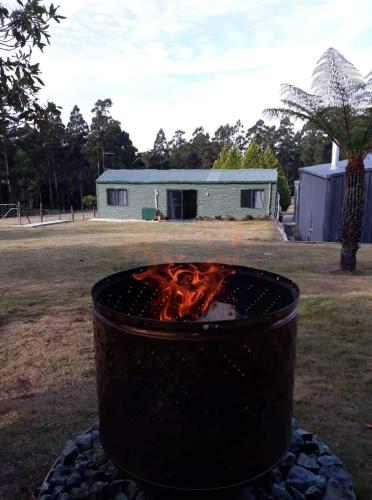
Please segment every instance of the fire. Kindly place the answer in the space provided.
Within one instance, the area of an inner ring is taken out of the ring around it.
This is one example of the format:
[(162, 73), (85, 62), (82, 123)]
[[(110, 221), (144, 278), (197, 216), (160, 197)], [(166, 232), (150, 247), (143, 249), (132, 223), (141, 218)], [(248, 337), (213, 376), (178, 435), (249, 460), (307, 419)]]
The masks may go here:
[(136, 280), (143, 281), (157, 293), (151, 303), (152, 313), (161, 320), (197, 320), (207, 312), (210, 306), (223, 287), (224, 281), (227, 276), (236, 273), (233, 269), (228, 267), (210, 263), (194, 264), (173, 264), (150, 266), (145, 272), (132, 274)]

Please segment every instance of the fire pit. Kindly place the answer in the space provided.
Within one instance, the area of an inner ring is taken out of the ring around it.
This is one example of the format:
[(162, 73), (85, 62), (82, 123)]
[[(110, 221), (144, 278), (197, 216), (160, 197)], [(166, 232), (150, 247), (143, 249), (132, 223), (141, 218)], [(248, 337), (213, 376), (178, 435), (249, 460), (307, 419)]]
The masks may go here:
[(297, 286), (286, 278), (267, 272), (244, 267), (219, 264), (192, 263), (151, 266), (117, 273), (97, 283), (93, 289), (97, 373), (101, 438), (103, 447), (115, 464), (136, 479), (159, 486), (187, 490), (203, 490), (232, 487), (244, 483), (264, 474), (274, 467), (286, 452), (290, 443), (297, 306), (299, 294)]

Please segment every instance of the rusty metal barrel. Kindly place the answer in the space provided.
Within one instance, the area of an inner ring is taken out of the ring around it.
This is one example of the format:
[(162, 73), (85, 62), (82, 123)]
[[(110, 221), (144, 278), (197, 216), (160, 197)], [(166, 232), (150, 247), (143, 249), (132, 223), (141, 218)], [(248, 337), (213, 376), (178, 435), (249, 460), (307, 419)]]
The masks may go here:
[(238, 486), (263, 475), (273, 468), (287, 451), (290, 441), (295, 358), (296, 319), (298, 312), (299, 289), (287, 278), (265, 271), (239, 266), (216, 265), (234, 269), (227, 277), (222, 290), (216, 301), (223, 305), (221, 311), (233, 308), (234, 312), (200, 321), (162, 321), (151, 316), (149, 305), (155, 293), (144, 283), (134, 279), (132, 274), (144, 272), (148, 267), (123, 271), (103, 279), (92, 288), (100, 429), (103, 447), (114, 463), (130, 476), (147, 484), (186, 491), (211, 490)]

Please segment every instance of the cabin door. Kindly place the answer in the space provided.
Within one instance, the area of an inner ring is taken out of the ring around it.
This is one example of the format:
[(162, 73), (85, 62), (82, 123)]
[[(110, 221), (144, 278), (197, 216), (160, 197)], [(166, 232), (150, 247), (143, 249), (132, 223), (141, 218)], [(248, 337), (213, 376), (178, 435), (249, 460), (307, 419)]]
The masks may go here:
[(168, 219), (174, 219), (183, 220), (192, 219), (196, 218), (197, 214), (197, 190), (168, 190), (167, 195), (167, 213)]

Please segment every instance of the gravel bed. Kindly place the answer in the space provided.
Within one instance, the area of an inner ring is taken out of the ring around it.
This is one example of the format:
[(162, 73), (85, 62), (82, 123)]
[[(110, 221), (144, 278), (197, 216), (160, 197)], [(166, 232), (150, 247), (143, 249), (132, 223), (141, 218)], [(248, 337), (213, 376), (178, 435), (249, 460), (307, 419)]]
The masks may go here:
[[(356, 500), (350, 476), (343, 467), (342, 463), (330, 450), (327, 445), (314, 438), (311, 433), (297, 427), (293, 420), (292, 441), (288, 452), (278, 465), (264, 478), (244, 486), (240, 493), (234, 493), (225, 497), (235, 500)], [(38, 500), (152, 500), (152, 496), (143, 490), (140, 484), (128, 479), (108, 458), (101, 445), (98, 426), (94, 426), (85, 433), (67, 442), (61, 454), (45, 479), (39, 491)], [(174, 500), (178, 499), (178, 494), (174, 493)], [(212, 492), (208, 498), (216, 498)]]

